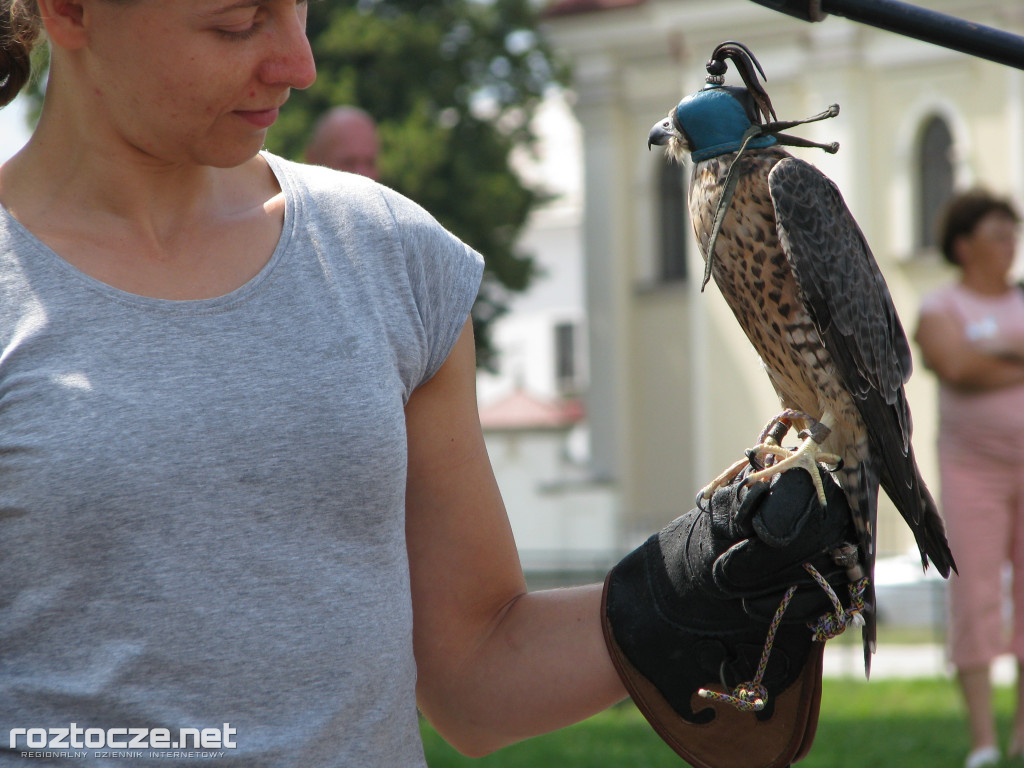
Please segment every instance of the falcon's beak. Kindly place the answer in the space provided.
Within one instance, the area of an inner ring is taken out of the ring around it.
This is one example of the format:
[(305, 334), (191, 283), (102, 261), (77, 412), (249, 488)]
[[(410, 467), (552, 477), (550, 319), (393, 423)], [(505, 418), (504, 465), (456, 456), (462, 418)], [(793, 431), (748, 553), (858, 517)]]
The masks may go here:
[(649, 132), (648, 145), (649, 150), (654, 145), (664, 146), (674, 137), (678, 137), (678, 133), (675, 128), (670, 117), (666, 117), (654, 125)]

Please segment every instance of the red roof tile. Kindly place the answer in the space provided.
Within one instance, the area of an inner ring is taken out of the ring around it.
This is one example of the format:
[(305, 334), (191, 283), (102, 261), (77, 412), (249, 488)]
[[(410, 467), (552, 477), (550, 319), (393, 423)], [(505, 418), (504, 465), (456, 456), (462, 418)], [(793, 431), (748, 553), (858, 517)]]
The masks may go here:
[(569, 427), (584, 419), (585, 413), (582, 401), (576, 400), (545, 401), (518, 390), (510, 395), (480, 410), (481, 424), (485, 430), (514, 430), (549, 429)]

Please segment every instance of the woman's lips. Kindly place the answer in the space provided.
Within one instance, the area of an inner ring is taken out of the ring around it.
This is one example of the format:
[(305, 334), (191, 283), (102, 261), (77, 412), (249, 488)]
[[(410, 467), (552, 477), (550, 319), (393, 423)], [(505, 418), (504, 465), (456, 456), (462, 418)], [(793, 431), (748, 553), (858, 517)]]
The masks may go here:
[(264, 110), (237, 110), (236, 114), (246, 121), (259, 128), (268, 128), (275, 122), (279, 113), (279, 108), (273, 108)]

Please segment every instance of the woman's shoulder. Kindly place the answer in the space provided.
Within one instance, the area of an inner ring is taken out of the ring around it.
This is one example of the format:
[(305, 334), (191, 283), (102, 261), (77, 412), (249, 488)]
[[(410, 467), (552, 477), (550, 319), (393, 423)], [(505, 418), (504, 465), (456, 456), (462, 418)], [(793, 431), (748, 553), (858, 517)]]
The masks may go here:
[(379, 194), (383, 187), (370, 179), (350, 173), (335, 170), (322, 166), (314, 165), (286, 159), (268, 152), (262, 152), (262, 156), (268, 164), (284, 190), (298, 192), (305, 196), (316, 197), (359, 196)]
[(395, 190), (374, 180), (352, 173), (334, 170), (326, 167), (292, 161), (264, 152), (263, 156), (270, 165), (286, 195), (296, 198), (311, 209), (328, 215), (335, 220), (369, 220), (376, 225), (388, 228), (394, 224), (405, 228), (419, 226), (440, 227), (435, 219), (419, 205)]
[(922, 297), (920, 308), (921, 314), (955, 312), (957, 307), (965, 300), (964, 289), (956, 282), (933, 290)]

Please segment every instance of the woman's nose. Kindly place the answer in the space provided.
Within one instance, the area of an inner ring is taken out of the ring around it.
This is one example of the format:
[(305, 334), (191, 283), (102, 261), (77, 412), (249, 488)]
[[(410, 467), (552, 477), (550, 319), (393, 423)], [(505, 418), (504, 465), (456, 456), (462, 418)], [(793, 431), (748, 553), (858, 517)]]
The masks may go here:
[(316, 69), (310, 44), (305, 30), (306, 12), (306, 3), (297, 3), (291, 11), (286, 11), (276, 29), (273, 49), (262, 65), (261, 78), (265, 82), (273, 84), (283, 84), (301, 90), (309, 87), (316, 80)]

